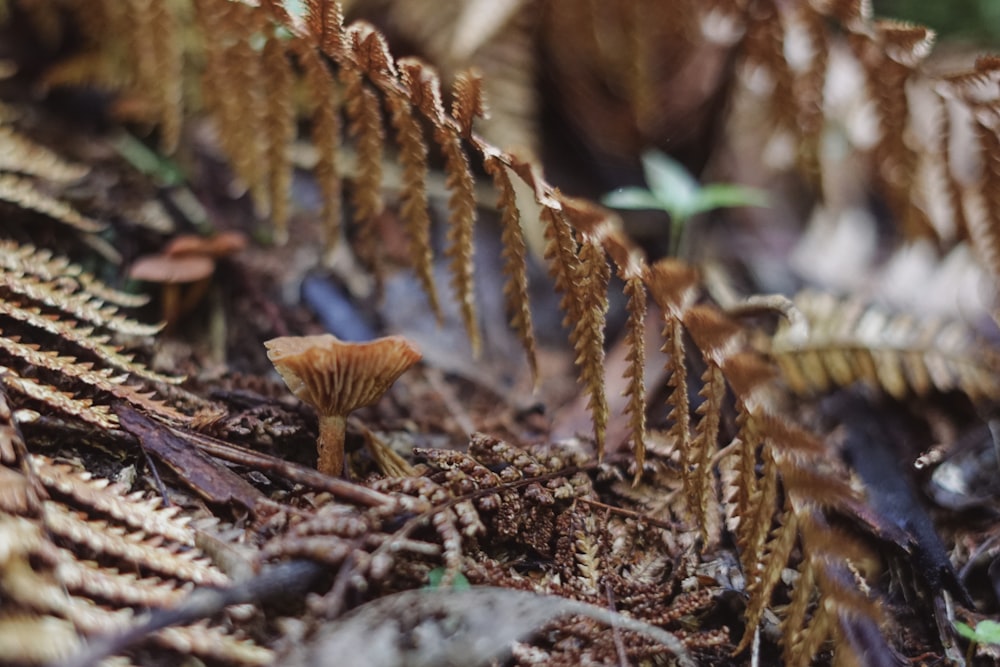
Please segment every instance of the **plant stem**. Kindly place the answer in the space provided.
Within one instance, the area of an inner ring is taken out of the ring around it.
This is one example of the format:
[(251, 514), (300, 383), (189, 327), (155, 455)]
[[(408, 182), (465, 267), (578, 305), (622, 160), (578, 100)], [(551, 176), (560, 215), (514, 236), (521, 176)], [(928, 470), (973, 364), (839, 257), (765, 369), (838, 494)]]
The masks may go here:
[(670, 224), (670, 235), (671, 239), (670, 246), (670, 253), (674, 258), (681, 259), (686, 259), (687, 249), (684, 242), (686, 237), (685, 230), (689, 221), (689, 217), (684, 217), (671, 215)]
[(337, 477), (343, 474), (345, 460), (344, 449), (346, 425), (346, 420), (344, 416), (333, 415), (329, 416), (321, 416), (319, 420), (319, 436), (317, 442), (318, 459), (317, 466), (318, 471), (324, 474)]

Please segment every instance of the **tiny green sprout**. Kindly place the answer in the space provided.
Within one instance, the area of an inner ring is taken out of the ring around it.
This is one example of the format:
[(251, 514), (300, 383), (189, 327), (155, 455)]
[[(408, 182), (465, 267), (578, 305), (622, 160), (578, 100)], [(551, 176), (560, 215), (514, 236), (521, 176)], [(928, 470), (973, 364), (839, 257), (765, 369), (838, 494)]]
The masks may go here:
[(697, 214), (719, 208), (747, 206), (767, 206), (767, 195), (759, 189), (733, 184), (715, 184), (701, 185), (682, 165), (660, 151), (650, 150), (643, 153), (642, 158), (645, 179), (650, 189), (627, 187), (616, 189), (603, 197), (602, 203), (609, 207), (623, 209), (658, 209), (667, 212), (671, 219), (671, 250), (675, 256), (682, 256), (681, 249), (684, 229), (691, 218)]
[(982, 644), (987, 644), (1000, 645), (1000, 622), (989, 620), (982, 620), (976, 624), (974, 629), (965, 623), (959, 621), (955, 622), (955, 627), (959, 635), (974, 642)]
[[(428, 574), (428, 585), (424, 588), (431, 589), (438, 589), (443, 587), (445, 568), (438, 567), (431, 570)], [(453, 576), (451, 583), (450, 588), (454, 590), (467, 590), (471, 588), (471, 584), (467, 579), (460, 571)]]
[(124, 131), (115, 135), (111, 141), (111, 145), (119, 155), (139, 171), (153, 178), (161, 187), (171, 187), (181, 185), (185, 180), (184, 174), (176, 164), (168, 158), (156, 152), (134, 136)]

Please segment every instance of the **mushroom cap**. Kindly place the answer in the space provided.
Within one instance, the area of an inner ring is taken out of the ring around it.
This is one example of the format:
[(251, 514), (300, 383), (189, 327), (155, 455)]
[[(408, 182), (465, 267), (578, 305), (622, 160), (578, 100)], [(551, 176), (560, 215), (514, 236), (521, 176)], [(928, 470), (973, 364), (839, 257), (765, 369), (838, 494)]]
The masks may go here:
[(248, 243), (246, 235), (241, 232), (229, 230), (221, 232), (210, 237), (195, 235), (181, 235), (171, 240), (164, 249), (164, 254), (171, 256), (205, 255), (218, 259), (232, 255), (245, 249)]
[(268, 356), (291, 391), (301, 400), (314, 406), (321, 415), (345, 415), (353, 410), (376, 402), (401, 374), (422, 358), (421, 353), (412, 342), (401, 336), (389, 336), (362, 343), (344, 342), (329, 333), (324, 335), (279, 337), (265, 342)]
[(171, 256), (165, 255), (149, 255), (140, 258), (133, 263), (129, 271), (129, 277), (133, 279), (159, 283), (168, 283), (178, 284), (194, 282), (210, 277), (214, 271), (215, 263), (212, 258), (200, 255)]

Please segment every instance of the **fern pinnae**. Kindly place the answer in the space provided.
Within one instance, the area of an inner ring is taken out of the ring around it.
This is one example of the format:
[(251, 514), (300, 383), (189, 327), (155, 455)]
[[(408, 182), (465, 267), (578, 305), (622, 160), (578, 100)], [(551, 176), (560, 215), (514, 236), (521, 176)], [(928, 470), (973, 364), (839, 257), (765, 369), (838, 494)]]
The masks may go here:
[(150, 21), (155, 28), (150, 32), (153, 50), (157, 64), (156, 71), (157, 78), (153, 88), (157, 91), (156, 96), (159, 106), (158, 122), (160, 134), (159, 144), (165, 155), (174, 153), (179, 143), (182, 129), (184, 106), (183, 78), (184, 58), (180, 27), (174, 4), (168, 0), (152, 0), (150, 8)]
[(324, 257), (330, 257), (342, 235), (342, 189), (340, 176), (337, 169), (336, 157), (341, 149), (341, 124), (338, 106), (338, 94), (334, 77), (324, 60), (313, 45), (322, 38), (312, 34), (308, 39), (296, 37), (292, 43), (308, 89), (311, 109), (311, 138), (318, 151), (314, 172), (321, 194), (322, 206), (320, 223), (323, 231)]
[(17, 297), (23, 297), (48, 307), (59, 310), (75, 318), (106, 329), (128, 335), (143, 336), (153, 335), (162, 328), (158, 325), (147, 325), (121, 315), (116, 306), (95, 304), (87, 294), (66, 292), (60, 289), (57, 283), (40, 281), (28, 276), (19, 276), (0, 270), (0, 288)]
[(753, 639), (755, 629), (759, 627), (763, 619), (765, 611), (770, 603), (773, 592), (779, 582), (793, 550), (798, 540), (798, 522), (796, 513), (792, 509), (791, 505), (786, 499), (785, 506), (765, 547), (758, 576), (747, 582), (747, 608), (745, 613), (746, 631), (734, 653), (740, 652), (748, 647)]
[(118, 430), (118, 419), (106, 406), (96, 405), (90, 400), (75, 397), (54, 387), (40, 383), (30, 378), (22, 378), (11, 368), (0, 365), (0, 381), (9, 389), (30, 399), (44, 404), (57, 411), (77, 418), (105, 430)]
[(535, 338), (533, 328), (528, 291), (527, 262), (527, 248), (520, 222), (520, 212), (517, 205), (515, 191), (505, 167), (495, 156), (487, 155), (484, 159), (484, 168), (491, 177), (499, 196), (497, 206), (500, 213), (503, 272), (506, 277), (504, 293), (511, 326), (518, 337), (526, 354), (533, 386), (537, 386), (539, 380)]
[[(405, 222), (408, 231), (411, 261), (414, 270), (426, 296), (431, 309), (439, 323), (444, 321), (433, 274), (433, 251), (431, 243), (431, 232), (432, 222), (429, 214), (426, 187), (428, 171), (428, 149), (423, 137), (422, 128), (409, 101), (394, 89), (385, 96), (399, 149), (398, 158), (403, 168), (403, 187), (401, 195), (401, 216)], [(404, 78), (409, 70), (401, 62)]]
[(63, 284), (70, 278), (78, 284), (72, 291), (83, 291), (104, 302), (118, 306), (131, 308), (145, 306), (150, 299), (145, 295), (122, 292), (110, 287), (64, 257), (55, 256), (50, 251), (38, 249), (29, 244), (19, 245), (11, 240), (0, 240), (0, 269), (18, 275), (30, 275), (44, 282), (50, 282), (58, 280)]
[(293, 101), (293, 74), (283, 38), (279, 37), (275, 25), (269, 22), (264, 29), (265, 40), (260, 59), (264, 88), (268, 93), (264, 96), (262, 128), (265, 134), (264, 156), (266, 160), (268, 175), (268, 196), (271, 203), (271, 215), (277, 242), (284, 243), (288, 235), (289, 206), (293, 169), (289, 148), (296, 135), (296, 110)]
[(917, 159), (916, 154), (904, 139), (905, 132), (891, 131), (890, 125), (908, 121), (910, 113), (906, 87), (918, 64), (930, 52), (935, 33), (923, 27), (880, 20), (866, 30), (852, 32), (849, 40), (859, 60), (865, 68), (868, 92), (874, 102), (881, 130), (873, 154), (889, 205), (896, 213), (904, 234), (911, 238), (923, 236), (937, 237), (934, 228), (924, 212), (913, 205), (909, 191), (914, 187)]
[(841, 300), (827, 294), (805, 292), (795, 297), (795, 301), (810, 322), (809, 335), (804, 339), (791, 335), (783, 324), (770, 339), (766, 351), (775, 360), (790, 389), (799, 394), (823, 392), (834, 386), (847, 386), (856, 381), (862, 381), (898, 399), (912, 395), (925, 396), (933, 390), (943, 391), (960, 390), (976, 401), (1000, 396), (1000, 381), (996, 372), (1000, 367), (1000, 356), (993, 348), (978, 341), (970, 331), (958, 322), (918, 321), (906, 315), (890, 315), (880, 309), (857, 300)]
[(483, 93), (483, 85), (482, 76), (476, 71), (465, 70), (456, 75), (452, 90), (453, 96), (452, 115), (458, 125), (461, 136), (467, 140), (472, 138), (473, 132), (473, 123), (476, 118), (487, 118), (487, 111)]
[(29, 139), (9, 126), (0, 125), (0, 171), (13, 172), (57, 182), (67, 182), (79, 180), (89, 173), (89, 167), (68, 161), (53, 151)]
[(309, 32), (313, 37), (321, 52), (338, 62), (342, 62), (344, 55), (344, 45), (343, 41), (344, 25), (343, 10), (339, 2), (332, 0), (305, 0), (307, 10), (306, 23)]
[[(688, 394), (685, 334), (683, 323), (684, 314), (694, 301), (697, 272), (681, 262), (669, 259), (658, 262), (651, 267), (648, 276), (650, 293), (663, 312), (664, 326), (662, 333), (664, 344), (661, 350), (666, 354), (667, 383), (671, 390), (667, 402), (671, 409), (669, 416), (672, 424), (668, 433), (675, 443), (682, 460), (686, 461), (690, 457), (692, 443), (690, 405)], [(682, 465), (681, 472), (685, 490), (695, 488), (690, 465)]]
[(372, 267), (376, 280), (381, 281), (384, 275), (377, 223), (384, 206), (381, 187), (383, 174), (382, 169), (382, 158), (384, 147), (384, 131), (381, 120), (380, 102), (376, 94), (365, 83), (361, 74), (343, 67), (339, 73), (344, 84), (345, 108), (348, 120), (348, 132), (357, 141), (358, 167), (357, 175), (351, 189), (351, 201), (353, 208), (353, 218), (357, 228), (358, 255)]
[(444, 110), (438, 77), (432, 70), (415, 61), (407, 63), (405, 81), (417, 106), (433, 127), (433, 139), (443, 153), (447, 188), (450, 192), (449, 205), (448, 243), (444, 253), (450, 260), (451, 283), (474, 354), (478, 354), (481, 343), (475, 299), (474, 268), (474, 225), (476, 217), (476, 205), (473, 176), (468, 158), (463, 148), (458, 125)]
[(726, 395), (726, 381), (721, 366), (734, 348), (739, 327), (713, 307), (696, 305), (685, 311), (683, 315), (684, 326), (701, 352), (706, 368), (702, 376), (702, 387), (699, 393), (703, 400), (696, 410), (699, 416), (691, 443), (682, 454), (682, 466), (689, 473), (685, 480), (685, 490), (692, 513), (701, 530), (704, 543), (708, 542), (708, 507), (710, 495), (714, 488), (714, 478), (711, 462), (718, 445), (719, 430), (723, 403)]
[[(259, 82), (264, 80), (263, 63), (254, 45), (263, 26), (264, 14), (259, 8), (239, 3), (228, 3), (222, 15), (223, 27), (231, 36), (232, 41), (221, 55), (223, 66), (210, 85), (222, 85), (217, 94), (223, 98), (223, 104), (235, 126), (228, 133), (236, 173), (246, 184), (257, 215), (267, 218), (271, 211), (269, 175), (266, 159), (268, 142), (264, 130), (267, 120), (268, 110), (267, 92), (260, 89)], [(218, 81), (219, 76), (227, 77), (227, 82)]]
[(800, 647), (803, 631), (806, 625), (810, 604), (814, 596), (816, 583), (816, 562), (807, 555), (803, 559), (798, 568), (798, 578), (791, 592), (791, 599), (786, 609), (785, 615), (781, 622), (783, 643), (783, 661), (788, 665), (808, 664), (812, 656), (807, 656), (803, 662)]
[(8, 337), (0, 329), (0, 350), (20, 359), (34, 368), (48, 370), (80, 381), (99, 391), (104, 392), (142, 408), (155, 415), (175, 421), (186, 421), (187, 417), (160, 401), (152, 400), (150, 396), (125, 383), (127, 375), (113, 376), (111, 370), (106, 368), (94, 368), (93, 364), (78, 361), (72, 357), (61, 356), (55, 351), (39, 349), (38, 345), (24, 344), (14, 337)]
[(48, 195), (36, 188), (30, 179), (10, 173), (0, 173), (0, 200), (8, 202), (24, 209), (32, 211), (69, 226), (79, 231), (89, 233), (96, 233), (102, 231), (106, 228), (106, 224), (82, 215), (73, 208), (64, 202)]
[(147, 379), (168, 384), (179, 384), (185, 378), (178, 376), (171, 376), (160, 374), (137, 362), (130, 355), (122, 354), (118, 348), (109, 344), (106, 336), (95, 334), (93, 328), (79, 326), (76, 322), (42, 314), (39, 309), (20, 305), (13, 301), (0, 299), (0, 314), (45, 331), (94, 354), (103, 362), (120, 369)]
[(580, 246), (576, 283), (582, 298), (580, 317), (574, 322), (571, 337), (576, 353), (575, 362), (579, 369), (578, 381), (583, 385), (588, 394), (588, 405), (593, 420), (594, 434), (599, 460), (603, 457), (607, 422), (609, 414), (604, 381), (604, 327), (608, 304), (607, 290), (610, 278), (610, 267), (599, 239), (585, 235)]
[(628, 350), (625, 377), (627, 384), (624, 394), (628, 400), (624, 410), (629, 419), (636, 470), (632, 485), (638, 484), (644, 467), (646, 450), (646, 407), (645, 366), (645, 321), (648, 308), (646, 288), (640, 275), (635, 275), (625, 279), (624, 292), (628, 299), (626, 307), (627, 313), (625, 344)]

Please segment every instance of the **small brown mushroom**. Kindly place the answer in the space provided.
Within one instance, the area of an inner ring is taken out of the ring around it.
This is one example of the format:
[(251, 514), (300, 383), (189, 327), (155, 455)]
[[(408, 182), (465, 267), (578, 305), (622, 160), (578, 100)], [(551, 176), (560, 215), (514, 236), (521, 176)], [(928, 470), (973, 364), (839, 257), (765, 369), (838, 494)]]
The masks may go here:
[(344, 469), (344, 442), (347, 415), (353, 410), (375, 403), (404, 371), (421, 359), (422, 355), (412, 342), (401, 336), (390, 336), (363, 343), (344, 342), (329, 334), (312, 336), (280, 337), (265, 342), (268, 356), (292, 393), (315, 408), (319, 417), (318, 470), (329, 475), (341, 475)]
[(138, 259), (130, 268), (129, 277), (138, 280), (162, 284), (161, 315), (163, 320), (169, 327), (185, 312), (199, 302), (207, 289), (215, 268), (215, 262), (211, 257), (200, 255), (171, 256), (167, 255), (149, 255)]
[(235, 254), (245, 249), (248, 243), (246, 235), (238, 231), (224, 231), (212, 236), (182, 235), (171, 240), (164, 249), (164, 254), (171, 256), (206, 255), (218, 260)]

